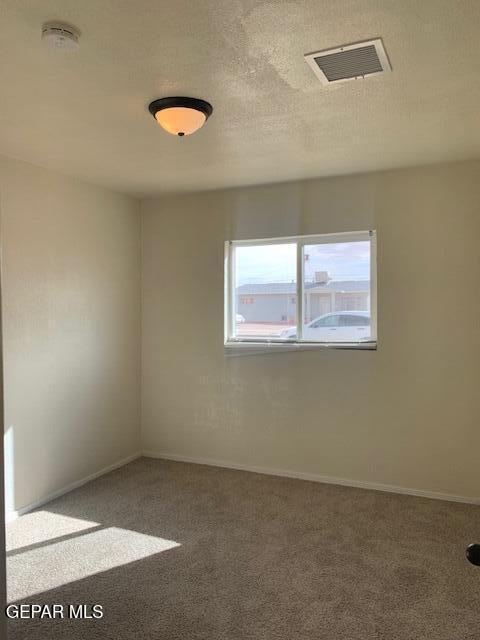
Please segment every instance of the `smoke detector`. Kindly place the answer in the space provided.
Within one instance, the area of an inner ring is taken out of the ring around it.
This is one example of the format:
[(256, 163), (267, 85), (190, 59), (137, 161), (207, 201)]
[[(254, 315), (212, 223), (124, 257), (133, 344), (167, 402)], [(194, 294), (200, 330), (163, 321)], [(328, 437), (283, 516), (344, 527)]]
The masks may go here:
[(381, 38), (342, 46), (332, 49), (311, 53), (304, 56), (306, 61), (323, 84), (327, 85), (354, 80), (364, 79), (372, 76), (391, 71), (389, 60)]
[(79, 50), (79, 38), (80, 34), (78, 30), (72, 26), (64, 23), (54, 22), (47, 23), (42, 26), (42, 39), (47, 46), (51, 49), (58, 51), (73, 52)]

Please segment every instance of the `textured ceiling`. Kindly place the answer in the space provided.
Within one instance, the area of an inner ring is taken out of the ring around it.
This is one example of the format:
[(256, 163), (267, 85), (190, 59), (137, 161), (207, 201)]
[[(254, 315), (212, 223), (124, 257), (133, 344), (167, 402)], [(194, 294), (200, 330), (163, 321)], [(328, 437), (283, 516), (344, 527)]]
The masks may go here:
[[(220, 0), (0, 0), (0, 153), (52, 168), (126, 193), (141, 194), (216, 188), (480, 157), (480, 2), (476, 0), (298, 0), (294, 1)], [(381, 35), (393, 66), (393, 73), (365, 80), (323, 87), (302, 58), (305, 53)], [(179, 140), (163, 132), (146, 110), (151, 99), (171, 95), (188, 95), (203, 98), (214, 104), (214, 114), (203, 129), (193, 136)], [(59, 54), (46, 49), (39, 40), (42, 22), (55, 19), (69, 22), (81, 29), (81, 48), (77, 54)]]

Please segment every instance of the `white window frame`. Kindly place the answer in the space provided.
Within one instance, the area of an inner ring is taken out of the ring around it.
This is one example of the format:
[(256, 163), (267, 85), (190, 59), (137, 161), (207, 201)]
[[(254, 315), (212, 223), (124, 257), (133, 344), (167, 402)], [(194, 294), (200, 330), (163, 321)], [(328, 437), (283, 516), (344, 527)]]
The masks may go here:
[[(278, 351), (283, 350), (321, 348), (373, 350), (377, 348), (377, 276), (376, 253), (376, 234), (375, 230), (326, 234), (295, 236), (262, 239), (226, 241), (225, 246), (224, 271), (225, 275), (224, 316), (224, 344), (227, 350), (237, 350), (257, 352), (265, 349)], [(303, 338), (304, 289), (304, 246), (313, 244), (366, 241), (370, 241), (370, 302), (371, 324), (371, 339), (367, 341), (349, 342), (324, 342), (307, 340)], [(235, 317), (236, 313), (235, 296), (235, 248), (239, 247), (274, 244), (286, 244), (294, 242), (297, 246), (297, 277), (296, 288), (297, 302), (296, 306), (297, 326), (297, 338), (293, 339), (271, 338), (237, 337)]]

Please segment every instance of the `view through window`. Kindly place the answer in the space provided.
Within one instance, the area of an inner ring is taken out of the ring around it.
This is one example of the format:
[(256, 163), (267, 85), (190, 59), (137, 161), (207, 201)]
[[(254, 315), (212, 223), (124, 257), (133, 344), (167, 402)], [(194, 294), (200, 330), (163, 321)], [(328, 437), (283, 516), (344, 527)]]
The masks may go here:
[(375, 253), (374, 249), (375, 233), (365, 232), (254, 241), (227, 242), (227, 341), (348, 343), (355, 344), (375, 341)]

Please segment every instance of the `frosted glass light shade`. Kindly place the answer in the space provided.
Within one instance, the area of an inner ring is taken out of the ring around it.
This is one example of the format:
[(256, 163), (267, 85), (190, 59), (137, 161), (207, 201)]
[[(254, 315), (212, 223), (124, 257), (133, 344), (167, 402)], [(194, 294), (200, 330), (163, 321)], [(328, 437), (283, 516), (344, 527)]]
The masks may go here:
[(171, 107), (160, 110), (155, 114), (155, 118), (165, 131), (172, 134), (181, 136), (185, 135), (189, 135), (201, 128), (206, 121), (206, 115), (203, 113), (194, 109), (183, 107)]

